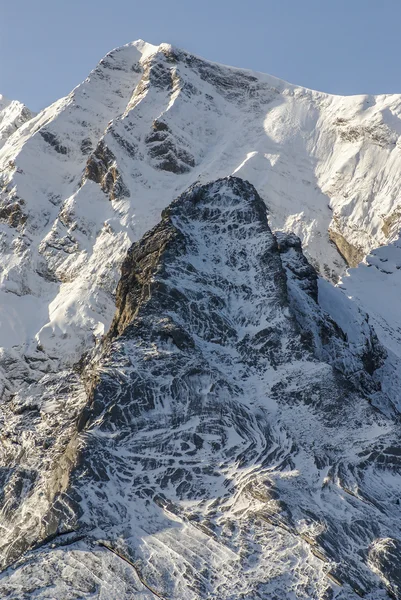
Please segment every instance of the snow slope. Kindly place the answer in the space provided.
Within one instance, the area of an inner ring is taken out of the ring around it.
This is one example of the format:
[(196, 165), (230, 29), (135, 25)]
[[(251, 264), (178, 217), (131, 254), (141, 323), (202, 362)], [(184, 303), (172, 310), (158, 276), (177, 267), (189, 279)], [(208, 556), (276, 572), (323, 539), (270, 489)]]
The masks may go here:
[(401, 331), (400, 308), (401, 286), (401, 243), (399, 238), (390, 244), (374, 249), (357, 268), (348, 270), (341, 280), (340, 286), (345, 292), (350, 297), (357, 303), (362, 305), (370, 316), (378, 335), (386, 347), (397, 356), (401, 357)]
[(33, 113), (18, 101), (10, 101), (0, 94), (0, 148), (4, 145), (7, 140), (20, 126), (33, 117)]

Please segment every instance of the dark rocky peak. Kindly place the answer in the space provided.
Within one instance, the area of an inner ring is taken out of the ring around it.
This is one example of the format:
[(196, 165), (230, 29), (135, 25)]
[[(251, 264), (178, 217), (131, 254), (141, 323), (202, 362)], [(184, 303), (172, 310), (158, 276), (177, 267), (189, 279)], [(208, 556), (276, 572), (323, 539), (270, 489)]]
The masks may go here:
[[(314, 332), (324, 318), (316, 301), (316, 274), (306, 262), (296, 237), (273, 236), (267, 221), (265, 205), (251, 184), (233, 176), (204, 185), (194, 184), (163, 212), (161, 222), (131, 247), (124, 262), (117, 290), (117, 312), (108, 335), (78, 366), (71, 380), (65, 377), (61, 389), (49, 384), (41, 406), (39, 388), (14, 399), (10, 408), (18, 414), (10, 419), (10, 433), (20, 432), (22, 414), (30, 414), (37, 431), (49, 438), (52, 421), (45, 416), (52, 406), (52, 394), (76, 399), (57, 405), (56, 443), (42, 441), (46, 482), (33, 478), (28, 455), (16, 477), (10, 472), (22, 455), (16, 451), (8, 461), (7, 480), (16, 488), (28, 489), (4, 545), (8, 565), (32, 546), (34, 537), (40, 542), (0, 579), (0, 595), (13, 597), (15, 577), (30, 593), (61, 585), (60, 573), (67, 573), (70, 593), (80, 597), (99, 591), (97, 570), (69, 568), (80, 560), (94, 566), (102, 555), (109, 584), (117, 581), (115, 564), (127, 566), (120, 595), (125, 600), (132, 597), (132, 590), (165, 598), (237, 600), (244, 598), (286, 598), (292, 589), (296, 599), (309, 598), (352, 600), (357, 592), (371, 599), (384, 598), (383, 582), (392, 591), (399, 589), (400, 507), (393, 482), (400, 468), (400, 438), (392, 421), (373, 409), (354, 383), (332, 366), (333, 358), (318, 358), (317, 342), (302, 335), (303, 322)], [(36, 510), (23, 512), (33, 498), (38, 498)], [(82, 400), (81, 377), (86, 389), (86, 404)], [(312, 312), (311, 323), (305, 319), (306, 308)], [(345, 335), (330, 330), (328, 337)], [(63, 439), (58, 434), (60, 428), (68, 433)], [(289, 556), (295, 568), (288, 569)]]
[[(300, 316), (305, 304), (295, 309), (296, 290), (316, 306), (316, 275), (304, 259), (297, 239), (279, 237), (279, 245), (267, 224), (266, 207), (251, 184), (231, 176), (206, 185), (194, 185), (163, 212), (162, 221), (131, 248), (124, 263), (117, 293), (117, 312), (107, 338), (83, 368), (89, 400), (77, 423), (83, 442), (67, 491), (58, 496), (48, 523), (58, 523), (59, 531), (82, 530), (90, 544), (103, 543), (136, 567), (143, 582), (160, 596), (198, 598), (211, 596), (220, 598), (265, 597), (269, 588), (265, 570), (264, 522), (283, 529), (295, 544), (297, 539), (314, 549), (310, 556), (327, 566), (329, 577), (313, 582), (311, 597), (330, 597), (331, 585), (346, 586), (351, 595), (377, 589), (378, 582), (368, 565), (368, 550), (374, 539), (388, 531), (388, 517), (370, 484), (380, 469), (394, 469), (398, 456), (388, 449), (388, 462), (375, 466), (382, 449), (399, 444), (389, 422), (381, 421), (352, 383), (312, 354), (318, 351), (299, 334)], [(236, 575), (227, 565), (210, 563), (210, 551), (201, 552), (203, 544), (220, 544), (235, 562)], [(295, 584), (310, 558), (299, 559), (297, 568), (271, 588), (283, 590)], [(365, 429), (374, 432), (379, 425), (389, 438), (369, 439), (369, 448), (377, 447), (377, 453), (366, 457)], [(359, 528), (344, 527), (341, 502), (359, 515)], [(240, 566), (239, 556), (255, 555), (252, 573)], [(216, 588), (230, 570), (230, 589)], [(346, 543), (349, 538), (358, 550), (349, 556)], [(179, 576), (173, 569), (178, 561), (187, 564)], [(160, 539), (164, 548), (155, 551)], [(142, 543), (145, 527), (147, 544)]]
[[(144, 299), (154, 302), (157, 310), (160, 302), (165, 303), (165, 294), (169, 294), (172, 309), (179, 301), (188, 311), (188, 298), (195, 296), (190, 310), (213, 314), (224, 309), (231, 313), (220, 335), (232, 329), (232, 321), (235, 310), (240, 321), (245, 320), (245, 307), (256, 302), (255, 290), (249, 286), (249, 278), (256, 280), (261, 287), (267, 286), (276, 303), (283, 306), (287, 303), (285, 280), (276, 241), (268, 225), (265, 205), (251, 184), (235, 177), (230, 177), (205, 185), (196, 184), (170, 205), (162, 214), (162, 221), (139, 241), (132, 246), (122, 267), (122, 275), (117, 291), (117, 314), (110, 331), (112, 335), (121, 333), (143, 305)], [(209, 326), (205, 323), (200, 326), (205, 336)], [(199, 316), (199, 323), (205, 320)]]

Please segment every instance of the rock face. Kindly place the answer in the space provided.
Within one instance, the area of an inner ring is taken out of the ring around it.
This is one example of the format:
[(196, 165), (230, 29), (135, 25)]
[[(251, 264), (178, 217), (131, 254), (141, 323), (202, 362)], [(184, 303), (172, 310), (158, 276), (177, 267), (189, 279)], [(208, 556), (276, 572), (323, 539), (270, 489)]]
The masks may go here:
[(331, 285), (319, 279), (314, 269), (308, 262), (303, 254), (300, 239), (293, 234), (284, 234), (278, 231), (276, 235), (283, 265), (287, 275), (287, 282), (290, 304), (298, 323), (303, 338), (311, 350), (319, 359), (329, 363), (345, 376), (381, 410), (398, 413), (401, 408), (399, 395), (396, 389), (400, 380), (396, 374), (394, 384), (388, 385), (393, 376), (388, 375), (396, 366), (394, 360), (380, 342), (374, 329), (369, 322), (369, 317), (359, 309), (353, 302)]
[[(3, 565), (12, 564), (0, 577), (1, 597), (72, 598), (169, 598), (196, 599), (285, 598), (354, 599), (358, 593), (371, 600), (387, 597), (386, 588), (398, 598), (400, 582), (397, 564), (401, 534), (399, 494), (401, 442), (393, 417), (372, 407), (367, 383), (334, 366), (336, 347), (354, 364), (363, 365), (363, 357), (320, 305), (316, 273), (304, 258), (297, 237), (271, 233), (264, 203), (250, 184), (232, 176), (206, 185), (194, 185), (163, 212), (161, 222), (131, 246), (123, 264), (116, 296), (117, 309), (109, 331), (100, 344), (70, 373), (58, 378), (58, 390), (48, 378), (47, 397), (40, 394), (40, 381), (9, 404), (7, 469), (2, 504), (8, 511), (8, 532), (3, 538)], [(384, 359), (377, 341), (377, 354), (365, 375), (372, 378)], [(306, 298), (316, 307), (309, 320), (309, 330), (304, 326)], [(21, 491), (18, 506), (9, 504), (17, 486)], [(28, 445), (43, 439), (40, 449)]]

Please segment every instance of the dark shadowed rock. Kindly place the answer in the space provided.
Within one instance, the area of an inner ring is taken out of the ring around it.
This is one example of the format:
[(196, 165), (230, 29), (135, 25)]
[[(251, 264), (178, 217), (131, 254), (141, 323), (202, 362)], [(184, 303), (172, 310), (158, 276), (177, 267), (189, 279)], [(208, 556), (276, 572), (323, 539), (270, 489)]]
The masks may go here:
[(120, 199), (125, 197), (129, 197), (130, 194), (128, 189), (122, 180), (117, 167), (115, 156), (102, 140), (98, 145), (95, 151), (88, 160), (86, 166), (85, 177), (99, 184), (104, 192), (109, 195), (111, 200)]

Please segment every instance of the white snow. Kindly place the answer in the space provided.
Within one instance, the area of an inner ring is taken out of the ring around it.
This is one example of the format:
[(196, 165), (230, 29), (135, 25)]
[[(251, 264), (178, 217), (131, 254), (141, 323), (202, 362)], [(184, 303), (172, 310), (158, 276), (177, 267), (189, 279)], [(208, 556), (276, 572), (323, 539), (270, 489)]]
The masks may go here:
[[(378, 253), (397, 252), (398, 223), (401, 219), (401, 95), (339, 97), (305, 89), (264, 74), (210, 63), (164, 44), (155, 46), (139, 40), (110, 52), (82, 84), (42, 112), (21, 122), (22, 105), (0, 98), (0, 131), (6, 131), (0, 151), (0, 199), (2, 206), (18, 203), (26, 221), (15, 228), (4, 215), (0, 224), (0, 274), (1, 292), (0, 347), (17, 350), (21, 356), (40, 348), (62, 366), (71, 365), (107, 330), (114, 312), (114, 292), (119, 276), (119, 269), (129, 245), (160, 220), (160, 211), (195, 180), (204, 182), (234, 173), (252, 182), (267, 204), (271, 227), (297, 233), (309, 258), (327, 280), (343, 274), (342, 289), (370, 314), (382, 343), (399, 357), (401, 336), (398, 305), (399, 271), (393, 269), (391, 275), (362, 265), (345, 276), (345, 263), (327, 236), (330, 227), (363, 253), (387, 243)], [(112, 200), (99, 185), (85, 176), (86, 161), (95, 150), (101, 140), (114, 155), (111, 170), (116, 169), (129, 194)], [(321, 282), (320, 299), (350, 337), (356, 338), (364, 316), (356, 318), (357, 311), (333, 292), (330, 283)], [(156, 121), (166, 125), (177, 163), (182, 166), (183, 152), (194, 160), (180, 175), (160, 169), (160, 157), (150, 155), (157, 142), (148, 142)], [(385, 295), (378, 285), (385, 283)]]

